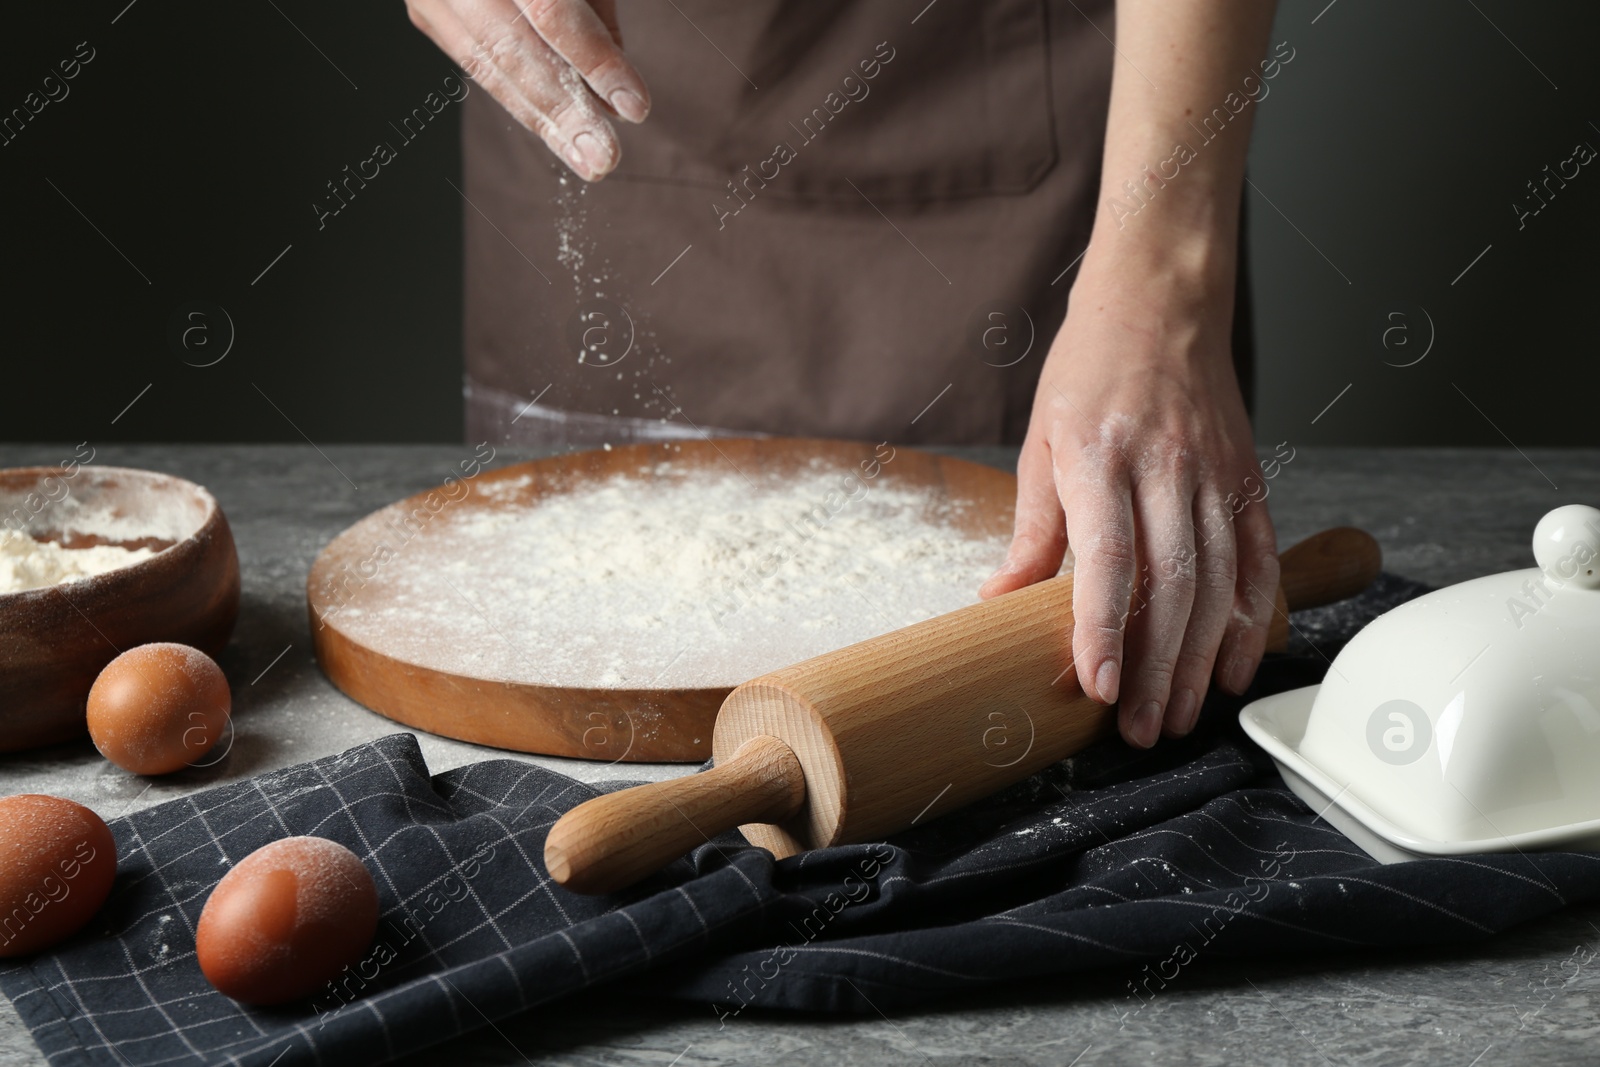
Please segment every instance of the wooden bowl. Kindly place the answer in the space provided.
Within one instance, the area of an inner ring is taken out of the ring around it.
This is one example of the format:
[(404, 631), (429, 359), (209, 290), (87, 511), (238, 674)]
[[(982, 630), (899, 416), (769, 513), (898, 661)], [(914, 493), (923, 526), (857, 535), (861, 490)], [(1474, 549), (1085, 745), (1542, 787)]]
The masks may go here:
[[(833, 440), (766, 438), (644, 444), (571, 454), (501, 468), (470, 478), (471, 494), (440, 488), (380, 509), (341, 534), (318, 556), (308, 578), (308, 606), (316, 654), (324, 672), (347, 695), (378, 713), (427, 732), (500, 748), (612, 762), (703, 761), (711, 756), (712, 725), (731, 684), (693, 688), (585, 688), (540, 684), (528, 678), (476, 677), (407, 661), (403, 633), (358, 636), (343, 609), (354, 604), (375, 615), (397, 592), (374, 561), (388, 558), (406, 516), (439, 514), (442, 506), (464, 513), (526, 507), (546, 497), (581, 489), (620, 474), (649, 482), (658, 463), (680, 472), (700, 468), (728, 470), (730, 464), (749, 476), (802, 474), (818, 460), (846, 470), (874, 457), (874, 445)], [(1015, 493), (1015, 477), (992, 467), (901, 447), (881, 469), (884, 483), (923, 490), (934, 500), (956, 498), (972, 502), (954, 521), (971, 537), (1010, 535)], [(428, 537), (427, 525), (416, 536)]]
[(208, 490), (185, 480), (155, 471), (72, 464), (0, 470), (0, 527), (75, 548), (103, 545), (157, 549), (157, 555), (130, 566), (60, 585), (0, 594), (0, 751), (15, 751), (72, 739), (86, 734), (85, 705), (89, 689), (103, 667), (122, 651), (148, 642), (177, 641), (218, 656), (230, 637), (239, 609), (240, 577), (236, 548), (226, 518)]

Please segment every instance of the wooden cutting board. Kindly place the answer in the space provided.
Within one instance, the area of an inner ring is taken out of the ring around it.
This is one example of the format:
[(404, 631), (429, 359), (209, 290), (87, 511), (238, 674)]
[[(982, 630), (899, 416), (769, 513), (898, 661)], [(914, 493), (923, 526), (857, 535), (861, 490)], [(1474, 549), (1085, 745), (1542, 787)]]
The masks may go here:
[[(1016, 489), (1014, 476), (990, 467), (901, 447), (884, 463), (872, 444), (823, 440), (771, 438), (706, 440), (627, 446), (555, 457), (480, 473), (382, 508), (341, 533), (318, 556), (308, 578), (308, 604), (316, 654), (327, 676), (347, 695), (380, 714), (420, 730), (485, 745), (536, 753), (609, 761), (703, 761), (711, 756), (712, 727), (720, 704), (740, 678), (702, 685), (556, 685), (541, 681), (538, 650), (531, 649), (511, 668), (478, 669), (448, 662), (430, 646), (429, 621), (418, 612), (407, 570), (422, 558), (438, 558), (430, 539), (445, 537), (453, 525), (519, 510), (623, 476), (648, 487), (688, 471), (734, 472), (753, 481), (814, 475), (820, 469), (847, 472), (870, 462), (879, 470), (872, 484), (916, 491), (935, 506), (965, 501), (947, 520), (971, 538), (1009, 537)], [(472, 586), (471, 560), (461, 560), (467, 576), (450, 583), (437, 610), (475, 611), (482, 620), (482, 640), (515, 646), (519, 636), (497, 621), (493, 588)]]

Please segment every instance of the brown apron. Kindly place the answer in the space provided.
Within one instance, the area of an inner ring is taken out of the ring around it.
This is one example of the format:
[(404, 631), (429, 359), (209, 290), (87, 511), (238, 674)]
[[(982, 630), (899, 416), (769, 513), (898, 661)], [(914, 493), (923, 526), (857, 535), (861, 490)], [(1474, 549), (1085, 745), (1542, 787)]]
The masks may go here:
[(481, 90), (465, 100), (465, 334), (468, 439), (570, 447), (729, 432), (798, 434), (907, 442), (1016, 443), (1024, 434), (1040, 369), (1092, 228), (1113, 51), (1097, 28), (1114, 34), (1111, 0), (872, 0), (621, 1), (619, 13), (627, 52), (653, 89), (653, 112), (642, 127), (619, 123), (623, 162), (604, 182), (586, 187)]

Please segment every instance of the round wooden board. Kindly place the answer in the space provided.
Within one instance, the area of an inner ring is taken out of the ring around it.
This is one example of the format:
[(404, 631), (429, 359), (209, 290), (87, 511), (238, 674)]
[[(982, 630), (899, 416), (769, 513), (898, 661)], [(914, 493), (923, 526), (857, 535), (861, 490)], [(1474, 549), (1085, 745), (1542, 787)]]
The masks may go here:
[[(700, 762), (710, 757), (713, 722), (731, 687), (679, 688), (577, 688), (451, 673), (407, 661), (394, 650), (404, 642), (355, 637), (339, 623), (341, 611), (357, 603), (365, 610), (379, 608), (392, 587), (370, 563), (395, 537), (395, 520), (437, 503), (443, 488), (402, 500), (364, 518), (334, 539), (315, 560), (308, 579), (308, 604), (316, 654), (325, 674), (347, 695), (376, 712), (417, 729), (470, 742), (533, 753), (617, 762)], [(467, 481), (474, 491), (450, 506), (460, 514), (526, 508), (545, 497), (577, 490), (622, 474), (648, 483), (657, 464), (668, 463), (677, 471), (708, 468), (779, 477), (814, 471), (814, 460), (848, 471), (874, 459), (874, 444), (795, 438), (721, 439), (638, 445), (564, 455), (484, 472)], [(974, 538), (1010, 534), (1015, 496), (1015, 477), (992, 467), (901, 447), (877, 476), (883, 483), (926, 493), (934, 501), (969, 500), (955, 520)], [(482, 489), (526, 479), (489, 494)]]

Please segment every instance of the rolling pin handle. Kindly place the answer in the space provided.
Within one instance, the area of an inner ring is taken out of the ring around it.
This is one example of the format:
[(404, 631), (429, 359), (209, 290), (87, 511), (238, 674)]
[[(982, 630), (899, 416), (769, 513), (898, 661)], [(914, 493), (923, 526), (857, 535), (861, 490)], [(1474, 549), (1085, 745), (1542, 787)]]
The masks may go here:
[(1352, 527), (1340, 527), (1322, 531), (1294, 545), (1280, 555), (1280, 579), (1266, 642), (1266, 650), (1281, 652), (1288, 648), (1290, 631), (1289, 612), (1330, 604), (1356, 595), (1368, 587), (1378, 576), (1382, 563), (1380, 546), (1370, 534)]
[(1381, 548), (1369, 533), (1353, 527), (1339, 527), (1322, 531), (1299, 542), (1280, 555), (1280, 586), (1289, 610), (1299, 610), (1326, 605), (1357, 595), (1368, 587), (1378, 576), (1382, 563)]
[(792, 748), (774, 736), (760, 735), (744, 743), (729, 760), (706, 772), (610, 793), (585, 802), (559, 818), (547, 837), (543, 856), (551, 878), (566, 888), (578, 893), (603, 894), (629, 886), (724, 831), (749, 823), (781, 822), (801, 810), (807, 794), (803, 769)]

